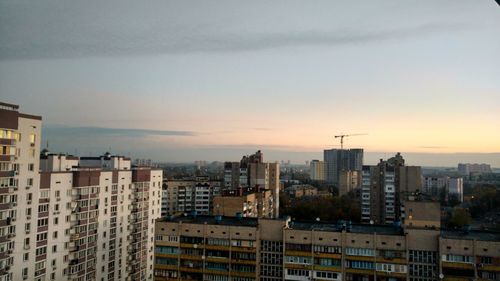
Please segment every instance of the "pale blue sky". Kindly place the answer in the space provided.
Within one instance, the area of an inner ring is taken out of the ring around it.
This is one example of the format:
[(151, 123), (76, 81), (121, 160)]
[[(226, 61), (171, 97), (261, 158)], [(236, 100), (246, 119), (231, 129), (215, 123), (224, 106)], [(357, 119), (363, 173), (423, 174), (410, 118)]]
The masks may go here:
[[(111, 147), (115, 152), (168, 161), (214, 160), (237, 159), (241, 153), (264, 149), (271, 160), (289, 159), (297, 161), (321, 157), (322, 149), (337, 143), (331, 137), (338, 133), (366, 133), (370, 135), (349, 139), (347, 145), (364, 147), (369, 152), (391, 153), (396, 151), (422, 153), (471, 153), (500, 152), (500, 8), (493, 0), (430, 1), (187, 1), (71, 1), (0, 1), (0, 96), (3, 101), (20, 104), (23, 111), (43, 115), (51, 150), (96, 154)], [(161, 130), (170, 132), (162, 135), (134, 131), (129, 135), (103, 134), (102, 130), (89, 134), (88, 127)], [(448, 155), (428, 157), (422, 154), (415, 164), (455, 164), (456, 159)], [(477, 155), (477, 160), (500, 166), (500, 156)], [(71, 128), (66, 133), (60, 126)]]

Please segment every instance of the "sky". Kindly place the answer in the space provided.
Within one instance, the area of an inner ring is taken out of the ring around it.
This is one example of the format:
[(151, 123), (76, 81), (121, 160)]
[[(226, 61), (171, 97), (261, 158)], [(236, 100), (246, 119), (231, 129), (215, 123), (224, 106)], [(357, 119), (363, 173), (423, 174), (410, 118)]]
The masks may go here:
[(399, 151), (406, 155), (410, 163), (419, 165), (454, 166), (459, 162), (486, 162), (500, 168), (500, 8), (493, 0), (323, 1), (163, 1), (18, 1), (9, 0), (0, 2), (0, 100), (20, 105), (23, 112), (42, 115), (44, 147), (48, 141), (50, 150), (82, 155), (99, 154), (109, 150), (113, 153), (170, 162), (187, 162), (197, 160), (238, 160), (241, 156), (262, 149), (268, 161), (287, 160), (298, 163), (312, 159), (321, 159), (323, 149), (340, 147), (336, 134), (366, 133), (345, 139), (345, 147), (363, 147), (367, 153), (365, 162), (370, 163)]

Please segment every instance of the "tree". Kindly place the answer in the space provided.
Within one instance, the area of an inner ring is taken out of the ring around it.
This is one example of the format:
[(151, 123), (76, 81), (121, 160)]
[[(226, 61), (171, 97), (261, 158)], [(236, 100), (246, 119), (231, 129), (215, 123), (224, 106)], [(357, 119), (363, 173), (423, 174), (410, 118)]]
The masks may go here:
[(456, 207), (453, 211), (452, 216), (449, 222), (449, 226), (452, 227), (463, 227), (463, 226), (471, 224), (472, 220), (470, 213), (466, 209)]

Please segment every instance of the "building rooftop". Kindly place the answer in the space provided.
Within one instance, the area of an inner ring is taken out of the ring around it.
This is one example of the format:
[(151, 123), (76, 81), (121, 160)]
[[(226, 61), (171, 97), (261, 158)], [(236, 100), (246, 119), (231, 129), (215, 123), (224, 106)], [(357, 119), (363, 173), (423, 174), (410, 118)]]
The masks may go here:
[(337, 222), (315, 222), (293, 221), (289, 223), (289, 227), (292, 229), (306, 230), (325, 231), (341, 232), (343, 228), (352, 233), (359, 233), (372, 234), (374, 233), (388, 235), (403, 235), (403, 232), (400, 226), (384, 225), (355, 224), (345, 223), (341, 221)]
[(164, 222), (177, 222), (197, 224), (214, 224), (236, 226), (241, 226), (254, 227), (258, 226), (258, 218), (237, 217), (219, 216), (195, 215), (187, 215), (185, 216), (181, 216), (166, 218), (162, 218), (157, 221)]
[(441, 238), (454, 239), (476, 240), (483, 241), (489, 241), (500, 242), (500, 232), (491, 231), (483, 230), (471, 230), (467, 231), (456, 229), (442, 229), (441, 232)]
[[(313, 231), (318, 231), (341, 232), (344, 227), (349, 233), (374, 234), (404, 236), (404, 232), (402, 227), (395, 225), (380, 225), (358, 224), (350, 224), (346, 221), (332, 222), (302, 221), (290, 221), (288, 224), (289, 229)], [(216, 224), (221, 225), (255, 227), (259, 225), (259, 218), (238, 217), (199, 215), (187, 214), (182, 216), (160, 218), (158, 222), (169, 222), (199, 224)], [(481, 230), (472, 230), (468, 231), (449, 229), (443, 229), (441, 232), (441, 238), (487, 241), (500, 241), (500, 232)], [(287, 219), (274, 219), (284, 221)]]

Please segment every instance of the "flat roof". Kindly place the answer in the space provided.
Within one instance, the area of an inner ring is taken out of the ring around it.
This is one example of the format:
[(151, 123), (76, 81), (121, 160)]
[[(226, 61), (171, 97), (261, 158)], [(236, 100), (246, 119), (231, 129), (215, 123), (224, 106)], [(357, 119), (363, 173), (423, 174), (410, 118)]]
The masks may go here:
[(484, 230), (475, 230), (465, 231), (457, 229), (441, 229), (441, 237), (447, 239), (459, 239), (472, 240), (487, 241), (500, 242), (500, 232)]
[(167, 218), (162, 218), (157, 221), (164, 222), (174, 222), (178, 223), (180, 222), (184, 223), (199, 224), (205, 224), (205, 223), (213, 225), (216, 224), (220, 225), (239, 226), (254, 227), (258, 226), (258, 218), (252, 218), (244, 217), (240, 218), (236, 217), (220, 216), (221, 220), (217, 220), (217, 216), (197, 215), (196, 216), (190, 215), (185, 216), (179, 216)]
[[(388, 225), (381, 225), (359, 224), (351, 224), (350, 233), (372, 234), (377, 233), (377, 234), (392, 235), (404, 235), (402, 228), (396, 226)], [(341, 231), (335, 222), (307, 222), (303, 221), (297, 222), (298, 221), (293, 221), (289, 223), (289, 229), (307, 230), (324, 231), (341, 232)]]

